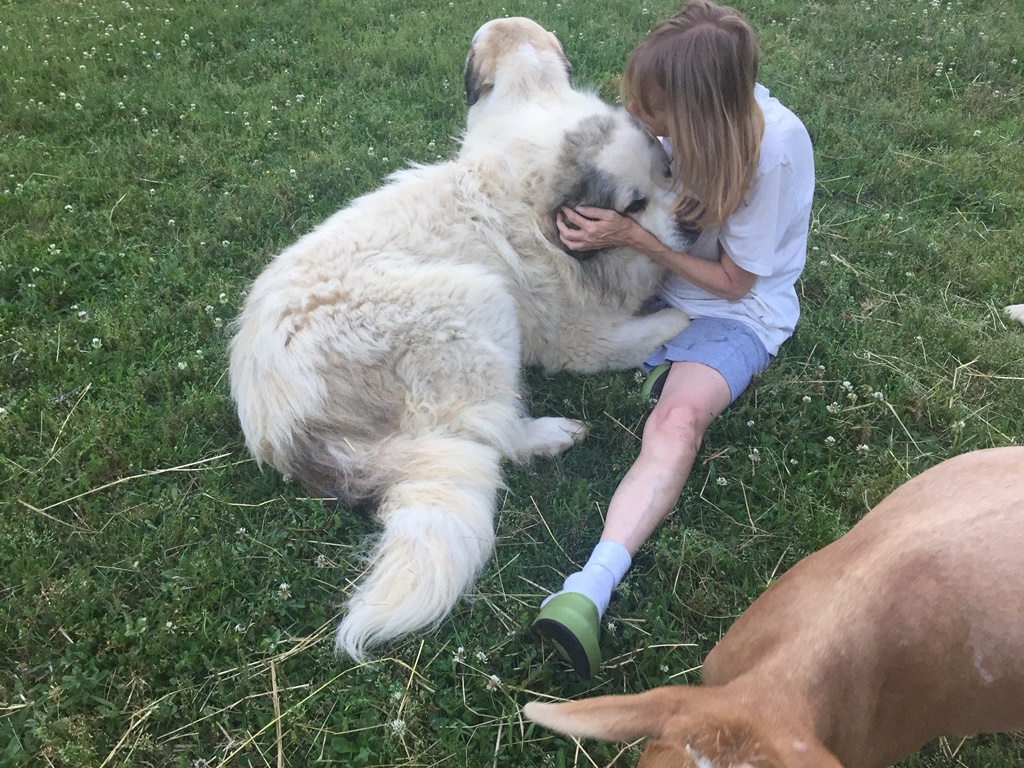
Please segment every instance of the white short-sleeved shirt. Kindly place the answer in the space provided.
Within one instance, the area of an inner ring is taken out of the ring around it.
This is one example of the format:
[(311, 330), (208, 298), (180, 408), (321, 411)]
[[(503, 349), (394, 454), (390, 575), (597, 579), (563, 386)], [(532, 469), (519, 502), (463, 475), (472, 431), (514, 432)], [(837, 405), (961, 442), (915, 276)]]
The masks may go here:
[(805, 127), (798, 117), (769, 94), (768, 89), (758, 83), (755, 88), (755, 97), (764, 114), (765, 128), (760, 148), (759, 165), (745, 201), (721, 227), (705, 230), (690, 251), (696, 257), (716, 261), (720, 259), (719, 244), (741, 268), (758, 276), (749, 293), (737, 302), (730, 302), (695, 286), (678, 276), (671, 276), (660, 291), (667, 303), (695, 317), (724, 317), (741, 321), (753, 329), (771, 355), (775, 355), (782, 343), (792, 335), (800, 312), (795, 284), (805, 265), (809, 221), (815, 182), (812, 144)]

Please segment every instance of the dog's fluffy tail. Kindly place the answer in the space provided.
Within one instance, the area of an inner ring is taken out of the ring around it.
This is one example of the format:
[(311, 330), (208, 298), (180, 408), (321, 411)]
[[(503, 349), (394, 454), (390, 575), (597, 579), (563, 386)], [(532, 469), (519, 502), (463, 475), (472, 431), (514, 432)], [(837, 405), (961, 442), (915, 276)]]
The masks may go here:
[(462, 593), (471, 587), (493, 550), (496, 493), (501, 484), (499, 451), (468, 439), (440, 436), (413, 440), (392, 448), (387, 459), (398, 474), (398, 480), (386, 491), (378, 512), (383, 528), (369, 559), (369, 567), (348, 603), (348, 613), (337, 630), (335, 648), (358, 660), (364, 658), (368, 648), (418, 629), (436, 626), (446, 617)]

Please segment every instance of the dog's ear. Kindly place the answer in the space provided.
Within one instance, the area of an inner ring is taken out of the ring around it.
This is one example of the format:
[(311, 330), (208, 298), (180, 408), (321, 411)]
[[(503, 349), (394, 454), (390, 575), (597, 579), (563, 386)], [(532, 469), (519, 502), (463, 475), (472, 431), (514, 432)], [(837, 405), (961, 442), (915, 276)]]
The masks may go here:
[(465, 71), (465, 86), (467, 106), (471, 107), (476, 104), (483, 95), (493, 89), (494, 85), (493, 81), (486, 79), (477, 63), (475, 51), (471, 49), (467, 56)]
[(608, 741), (630, 741), (645, 737), (659, 737), (667, 722), (686, 705), (693, 690), (685, 686), (669, 686), (636, 695), (603, 696), (577, 701), (561, 703), (529, 702), (522, 708), (525, 717), (547, 728), (573, 737), (598, 739)]

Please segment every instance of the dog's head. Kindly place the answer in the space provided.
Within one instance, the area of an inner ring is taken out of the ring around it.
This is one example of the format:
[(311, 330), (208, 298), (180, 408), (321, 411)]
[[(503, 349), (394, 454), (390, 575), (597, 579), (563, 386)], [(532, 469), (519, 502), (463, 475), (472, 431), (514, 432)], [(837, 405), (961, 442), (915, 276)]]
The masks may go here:
[(565, 247), (558, 235), (555, 220), (561, 207), (590, 206), (612, 210), (632, 218), (674, 250), (685, 251), (692, 247), (700, 233), (685, 226), (672, 211), (675, 196), (668, 155), (660, 143), (642, 128), (638, 122), (622, 109), (612, 109), (605, 113), (589, 116), (565, 135), (558, 165), (562, 175), (557, 181), (548, 236), (551, 242), (578, 260), (588, 260), (601, 251), (575, 252)]
[(481, 26), (474, 36), (467, 57), (465, 72), (466, 102), (471, 108), (495, 92), (499, 92), (502, 105), (507, 108), (526, 98), (535, 99), (549, 91), (568, 89), (572, 69), (556, 36), (532, 20), (520, 17), (494, 19)]

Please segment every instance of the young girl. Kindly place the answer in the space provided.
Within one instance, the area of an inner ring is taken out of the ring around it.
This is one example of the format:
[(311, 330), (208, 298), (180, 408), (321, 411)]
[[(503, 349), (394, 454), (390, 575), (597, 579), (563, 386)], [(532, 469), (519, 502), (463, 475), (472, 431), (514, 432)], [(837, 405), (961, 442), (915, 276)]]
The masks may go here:
[(583, 678), (595, 673), (600, 663), (600, 618), (636, 552), (676, 505), (709, 424), (747, 388), (754, 374), (764, 370), (794, 329), (800, 311), (794, 284), (803, 269), (814, 185), (813, 150), (803, 123), (757, 82), (758, 60), (756, 36), (747, 19), (735, 9), (703, 0), (696, 0), (648, 34), (631, 54), (622, 79), (627, 108), (673, 155), (673, 175), (680, 191), (675, 207), (681, 221), (703, 231), (690, 253), (675, 252), (633, 221), (613, 211), (586, 207), (562, 210), (558, 225), (562, 241), (573, 251), (624, 245), (644, 253), (672, 271), (661, 298), (694, 318), (690, 326), (647, 359), (648, 384), (661, 394), (645, 425), (640, 454), (611, 498), (602, 537), (582, 571), (568, 576), (562, 590), (545, 601), (533, 627), (555, 642)]

